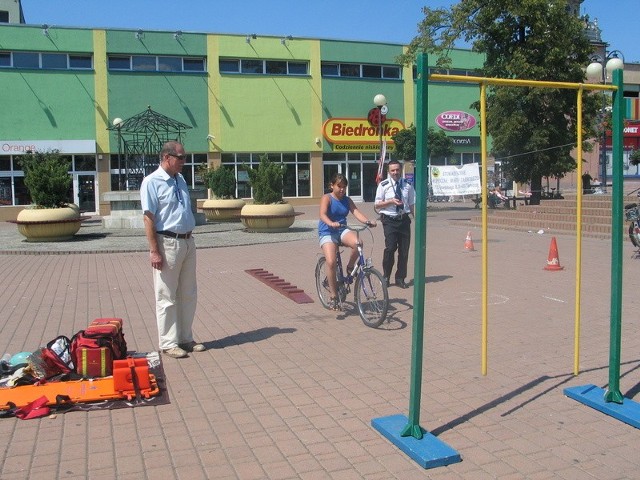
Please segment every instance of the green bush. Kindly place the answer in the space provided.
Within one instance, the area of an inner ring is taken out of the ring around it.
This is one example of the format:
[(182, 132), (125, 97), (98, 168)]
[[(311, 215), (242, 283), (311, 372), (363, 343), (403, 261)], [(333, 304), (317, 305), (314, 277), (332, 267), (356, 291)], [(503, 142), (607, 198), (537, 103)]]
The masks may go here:
[(284, 166), (282, 163), (275, 163), (268, 159), (266, 154), (261, 156), (259, 165), (255, 168), (247, 168), (249, 178), (249, 182), (253, 190), (253, 198), (255, 204), (266, 204), (283, 203), (283, 197), (282, 192), (283, 188)]
[(72, 178), (69, 172), (71, 163), (69, 159), (63, 158), (56, 149), (48, 152), (38, 152), (25, 154), (19, 161), (24, 173), (24, 183), (29, 192), (33, 204), (42, 208), (57, 208), (62, 207), (69, 203), (69, 194), (72, 182)]
[(629, 159), (631, 164), (635, 166), (639, 164), (640, 164), (640, 149), (636, 149), (630, 154)]
[(235, 175), (231, 169), (220, 165), (217, 169), (207, 169), (203, 174), (203, 178), (205, 183), (212, 191), (216, 198), (221, 199), (235, 199), (236, 183)]

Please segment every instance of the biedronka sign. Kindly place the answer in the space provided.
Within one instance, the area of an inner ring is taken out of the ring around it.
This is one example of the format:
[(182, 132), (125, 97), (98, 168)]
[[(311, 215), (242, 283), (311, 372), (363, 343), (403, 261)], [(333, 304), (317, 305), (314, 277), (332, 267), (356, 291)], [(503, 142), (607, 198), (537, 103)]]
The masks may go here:
[[(323, 124), (323, 136), (332, 146), (333, 151), (370, 151), (377, 152), (380, 148), (380, 132), (379, 127), (371, 125), (366, 118), (330, 118)], [(398, 119), (387, 119), (382, 126), (382, 139), (387, 141), (387, 150), (391, 152), (395, 148), (394, 143), (391, 137), (405, 128), (404, 124)]]

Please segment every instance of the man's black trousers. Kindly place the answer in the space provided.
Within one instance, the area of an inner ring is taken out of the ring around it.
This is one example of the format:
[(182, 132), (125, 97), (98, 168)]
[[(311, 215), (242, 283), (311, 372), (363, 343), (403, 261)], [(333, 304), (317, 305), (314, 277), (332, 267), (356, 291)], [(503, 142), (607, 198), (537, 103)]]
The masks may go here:
[(385, 215), (382, 216), (382, 220), (385, 239), (385, 247), (383, 255), (383, 275), (390, 280), (395, 260), (395, 252), (398, 251), (398, 262), (395, 277), (396, 281), (405, 279), (407, 275), (407, 267), (411, 236), (411, 221), (408, 215), (404, 214), (401, 219), (399, 219)]

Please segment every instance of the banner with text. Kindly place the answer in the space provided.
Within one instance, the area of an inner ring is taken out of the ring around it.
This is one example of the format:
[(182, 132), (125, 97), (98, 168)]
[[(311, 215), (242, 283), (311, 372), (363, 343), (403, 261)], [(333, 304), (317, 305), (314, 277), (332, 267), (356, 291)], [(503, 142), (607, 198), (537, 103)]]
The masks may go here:
[(430, 166), (430, 177), (433, 194), (437, 196), (444, 195), (448, 196), (455, 195), (466, 195), (481, 194), (480, 172), (478, 162), (461, 166)]

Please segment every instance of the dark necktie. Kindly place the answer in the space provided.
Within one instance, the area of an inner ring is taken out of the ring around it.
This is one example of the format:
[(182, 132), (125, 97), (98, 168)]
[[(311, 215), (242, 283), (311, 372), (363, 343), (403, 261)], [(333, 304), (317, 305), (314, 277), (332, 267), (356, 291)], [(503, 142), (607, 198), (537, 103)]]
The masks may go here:
[[(396, 183), (395, 194), (395, 198), (396, 198), (401, 201), (402, 201), (402, 195), (401, 182), (399, 181), (397, 182)], [(396, 208), (396, 212), (400, 214), (403, 209), (403, 206), (397, 205)]]

